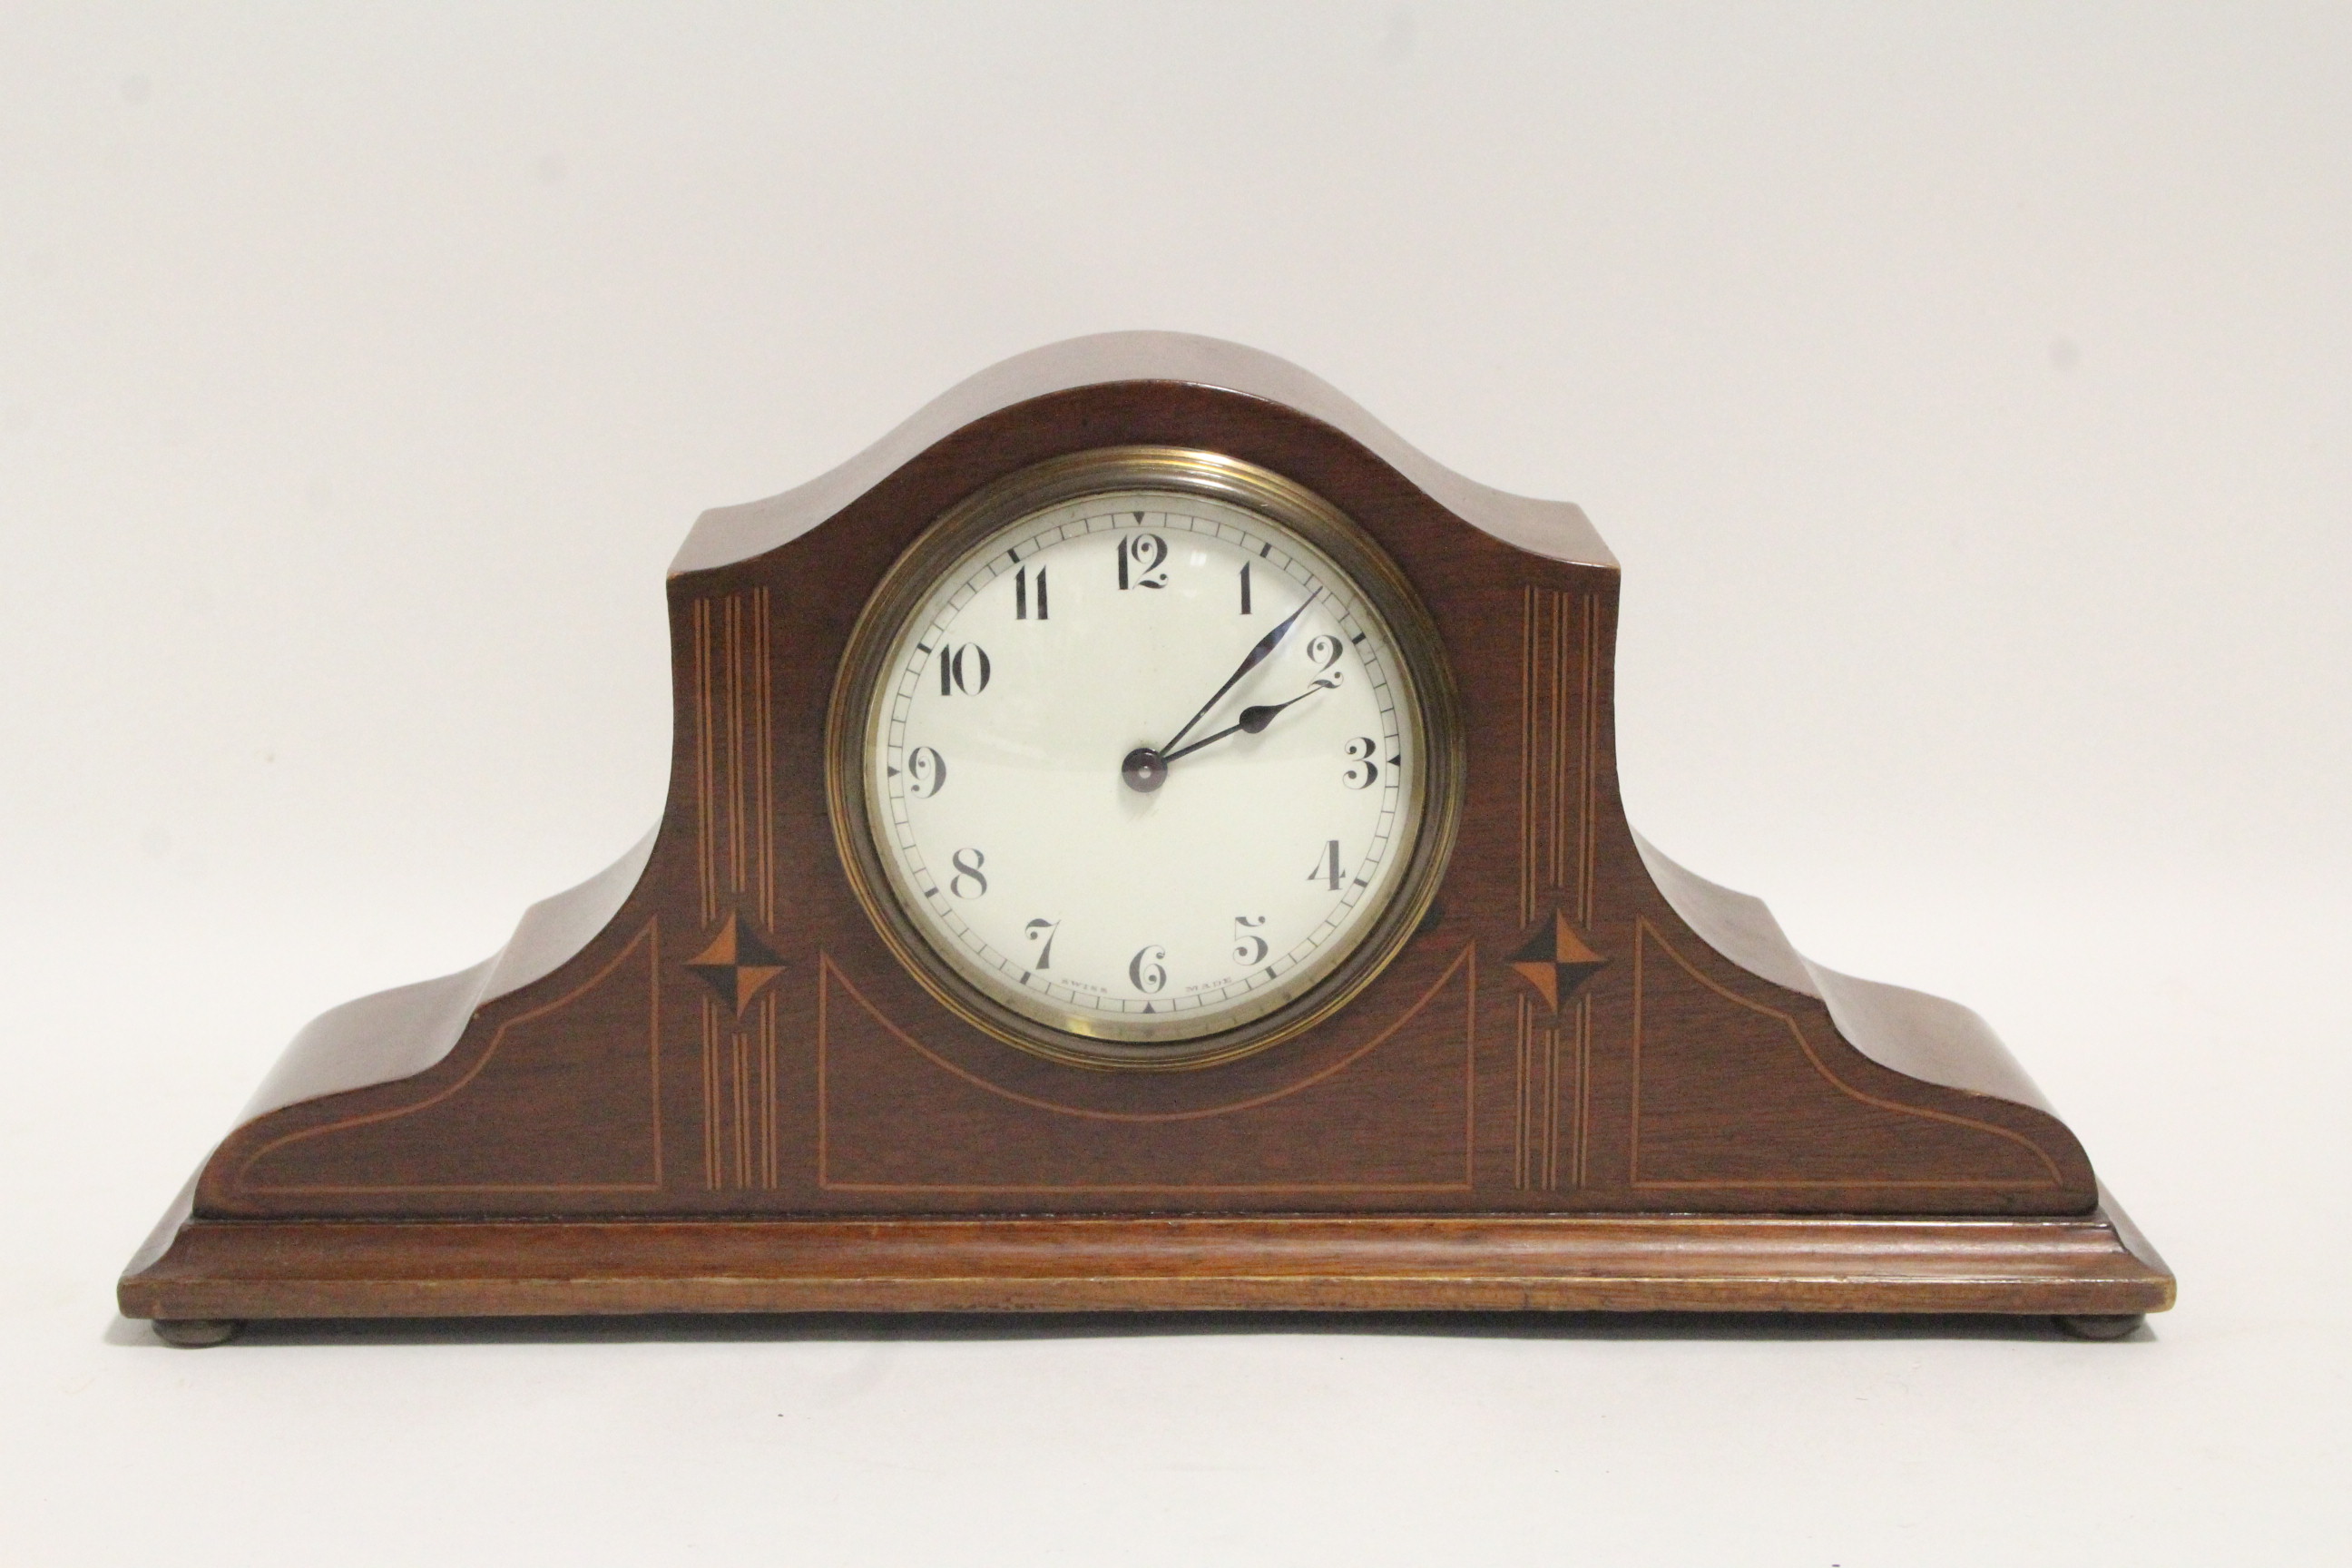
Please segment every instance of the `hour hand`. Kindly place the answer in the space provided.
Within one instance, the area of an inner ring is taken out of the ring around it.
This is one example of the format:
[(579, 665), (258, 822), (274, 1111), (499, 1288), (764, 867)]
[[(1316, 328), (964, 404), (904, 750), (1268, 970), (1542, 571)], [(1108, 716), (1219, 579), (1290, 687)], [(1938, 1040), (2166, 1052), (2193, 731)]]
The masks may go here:
[(1327, 677), (1317, 680), (1307, 690), (1282, 703), (1253, 706), (1243, 710), (1236, 723), (1216, 731), (1174, 752), (1161, 754), (1159, 760), (1163, 766), (1238, 731), (1252, 734), (1262, 733), (1280, 712), (1320, 690), (1334, 689), (1339, 684), (1337, 679)]
[(1238, 728), (1247, 733), (1260, 733), (1268, 727), (1276, 716), (1287, 708), (1310, 697), (1318, 691), (1335, 689), (1340, 684), (1337, 675), (1318, 679), (1304, 692), (1280, 704), (1258, 705), (1244, 709), (1239, 716)]

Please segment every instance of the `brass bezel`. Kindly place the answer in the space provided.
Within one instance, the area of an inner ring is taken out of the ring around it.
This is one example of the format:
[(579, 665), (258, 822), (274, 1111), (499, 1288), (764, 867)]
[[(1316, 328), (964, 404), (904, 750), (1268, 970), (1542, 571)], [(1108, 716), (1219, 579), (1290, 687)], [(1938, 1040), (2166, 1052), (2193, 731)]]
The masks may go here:
[[(1213, 451), (1129, 445), (1052, 458), (998, 479), (945, 511), (892, 563), (858, 616), (837, 670), (828, 711), (825, 745), (828, 806), (836, 846), (850, 885), (885, 942), (927, 992), (970, 1024), (1000, 1041), (1066, 1066), (1115, 1070), (1184, 1070), (1224, 1063), (1288, 1040), (1328, 1017), (1360, 993), (1392, 961), (1429, 912), (1457, 837), (1467, 775), (1457, 690), (1436, 627), (1401, 569), (1358, 525), (1321, 497), (1270, 470)], [(1163, 1045), (1120, 1041), (1091, 1032), (1097, 1020), (1073, 1014), (1065, 1028), (1041, 1023), (987, 994), (930, 942), (900, 905), (868, 816), (865, 763), (880, 711), (874, 689), (901, 625), (919, 610), (939, 577), (992, 533), (1025, 515), (1101, 493), (1137, 490), (1198, 496), (1260, 513), (1304, 538), (1342, 572), (1391, 632), (1427, 762), (1417, 778), (1416, 820), (1406, 866), (1384, 907), (1331, 969), (1297, 997), (1234, 1028)]]

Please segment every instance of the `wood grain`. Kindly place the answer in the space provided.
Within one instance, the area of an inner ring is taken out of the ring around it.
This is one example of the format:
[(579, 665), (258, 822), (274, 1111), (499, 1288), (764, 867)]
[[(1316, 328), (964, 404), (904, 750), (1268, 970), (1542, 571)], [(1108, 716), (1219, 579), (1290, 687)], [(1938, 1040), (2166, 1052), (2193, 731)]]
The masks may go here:
[[(234, 1132), (203, 1176), (197, 1211), (206, 1216), (856, 1212), (1295, 1208), (2084, 1213), (2094, 1200), (2089, 1164), (2063, 1126), (2041, 1110), (1901, 1077), (1862, 1057), (1840, 1037), (1821, 1003), (1731, 965), (1679, 922), (1633, 851), (1616, 790), (1610, 707), (1618, 574), (1520, 552), (1453, 516), (1355, 442), (1281, 405), (1200, 386), (1147, 383), (1092, 386), (997, 412), (939, 443), (827, 522), (763, 558), (671, 582), (679, 721), (669, 809), (646, 875), (601, 942), (557, 973), (482, 1008), (448, 1058), (416, 1078), (289, 1107)], [(980, 1034), (935, 1004), (888, 953), (847, 889), (832, 847), (819, 763), (830, 677), (856, 610), (883, 571), (931, 520), (971, 489), (1047, 457), (1130, 441), (1200, 446), (1273, 468), (1333, 500), (1397, 560), (1432, 612), (1465, 700), (1470, 809), (1438, 899), (1444, 916), (1347, 1010), (1266, 1058), (1187, 1075), (1101, 1074), (1034, 1060)], [(1556, 1011), (1496, 959), (1558, 911), (1605, 963)], [(777, 957), (774, 980), (740, 1013), (684, 966), (729, 919)], [(664, 958), (651, 1006), (609, 1018), (581, 983), (658, 928)], [(1434, 969), (1476, 951), (1475, 999), (1435, 1039), (1413, 1014)], [(606, 1179), (585, 1152), (649, 1145), (656, 1133), (668, 1157), (658, 1182)], [(1253, 1105), (1312, 1079), (1314, 1115), (1295, 1124)], [(524, 1017), (562, 1040), (527, 1058), (511, 1044)], [(1114, 1150), (1083, 1152), (1101, 1117), (1129, 1119)], [(657, 1127), (646, 1125), (647, 1077), (661, 1086)], [(1438, 1199), (1430, 1158), (1456, 1172)], [(648, 1075), (647, 1011), (661, 1021)]]
[(1273, 1216), (708, 1221), (200, 1222), (184, 1233), (171, 1258), (125, 1287), (124, 1310), (133, 1316), (204, 1320), (664, 1312), (1270, 1310), (1707, 1310), (2120, 1314), (2161, 1310), (2173, 1300), (2170, 1275), (2134, 1253), (2104, 1210), (2084, 1216), (2024, 1219), (1664, 1216)]
[[(283, 1106), (236, 1128), (201, 1170), (179, 1238), (124, 1279), (125, 1310), (192, 1318), (352, 1312), (1233, 1306), (1662, 1306), (2128, 1313), (2169, 1300), (2169, 1279), (2116, 1240), (2081, 1144), (2039, 1104), (1906, 1074), (1853, 1047), (1818, 996), (1733, 963), (1686, 924), (1644, 868), (1618, 795), (1612, 720), (1619, 572), (1524, 551), (1463, 520), (1354, 438), (1282, 403), (1206, 385), (1141, 379), (1081, 386), (987, 411), (917, 454), (816, 526), (759, 556), (669, 581), (677, 743), (665, 816), (643, 876), (602, 932), (551, 973), (479, 1005), (448, 1054), (420, 1073)], [(959, 499), (1046, 458), (1133, 443), (1205, 448), (1267, 468), (1330, 500), (1397, 562), (1435, 623), (1464, 704), (1465, 822), (1430, 919), (1357, 1000), (1294, 1041), (1215, 1068), (1168, 1074), (1086, 1070), (1012, 1049), (944, 1010), (891, 955), (846, 884), (828, 819), (822, 751), (834, 671), (858, 610), (892, 561)], [(1962, 1061), (1948, 1080), (2021, 1081)], [(540, 1262), (567, 1257), (584, 1273), (541, 1276)]]

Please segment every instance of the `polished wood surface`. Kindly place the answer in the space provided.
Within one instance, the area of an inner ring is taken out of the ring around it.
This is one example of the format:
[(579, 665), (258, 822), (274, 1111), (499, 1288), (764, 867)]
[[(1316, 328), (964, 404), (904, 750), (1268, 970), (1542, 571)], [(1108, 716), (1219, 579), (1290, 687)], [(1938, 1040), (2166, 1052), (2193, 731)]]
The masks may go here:
[[(785, 1306), (1735, 1305), (2120, 1312), (2164, 1305), (2147, 1274), (2088, 1262), (2099, 1194), (2085, 1152), (1985, 1032), (1808, 966), (1783, 946), (1701, 912), (1703, 882), (1664, 892), (1625, 821), (1615, 776), (1612, 700), (1619, 571), (1510, 543), (1458, 515), (1354, 437), (1284, 402), (1191, 381), (1113, 379), (1026, 398), (972, 416), (801, 533), (749, 559), (675, 574), (669, 584), (677, 724), (670, 797), (641, 877), (576, 953), (472, 1009), (445, 1055), (395, 1077), (368, 1065), (424, 1053), (353, 1028), (291, 1076), (345, 1087), (270, 1109), (231, 1131), (197, 1176), (185, 1228), (124, 1281), (125, 1311), (183, 1318), (332, 1312), (774, 1310)], [(1087, 1070), (1011, 1049), (940, 1006), (892, 956), (846, 885), (826, 811), (823, 743), (834, 670), (860, 606), (898, 553), (957, 500), (1043, 458), (1130, 443), (1207, 448), (1271, 468), (1336, 504), (1396, 560), (1431, 613), (1464, 700), (1468, 805), (1432, 917), (1362, 995), (1297, 1040), (1216, 1068), (1169, 1074)], [(1925, 1229), (1657, 1219), (1611, 1231), (1601, 1215), (1908, 1215)], [(520, 1265), (571, 1238), (617, 1270), (604, 1284), (540, 1279)], [(1954, 1259), (1943, 1272), (1839, 1272), (1875, 1246)], [(1927, 1215), (2075, 1217), (2004, 1231), (1930, 1225)], [(733, 1273), (762, 1237), (816, 1264)], [(1884, 1037), (1866, 1054), (1832, 1016), (1839, 1005)], [(1390, 1228), (1329, 1229), (1338, 1216), (1386, 1215)], [(990, 1215), (982, 1232), (903, 1216)]]
[(1893, 1311), (2120, 1315), (2170, 1306), (2171, 1277), (2131, 1250), (2106, 1213), (2078, 1216), (2000, 1219), (1743, 1216), (1133, 1216), (652, 1221), (201, 1222), (185, 1232), (173, 1256), (126, 1289), (126, 1311), (170, 1319), (806, 1311), (1319, 1310)]

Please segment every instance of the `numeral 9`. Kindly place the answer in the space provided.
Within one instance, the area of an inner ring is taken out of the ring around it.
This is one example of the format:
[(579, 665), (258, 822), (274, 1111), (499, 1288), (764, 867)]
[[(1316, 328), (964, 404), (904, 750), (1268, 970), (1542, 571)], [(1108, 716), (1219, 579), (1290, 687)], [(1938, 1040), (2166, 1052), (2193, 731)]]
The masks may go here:
[(922, 746), (915, 748), (908, 753), (907, 765), (909, 781), (907, 793), (918, 798), (935, 797), (944, 786), (948, 769), (944, 759), (933, 747)]

